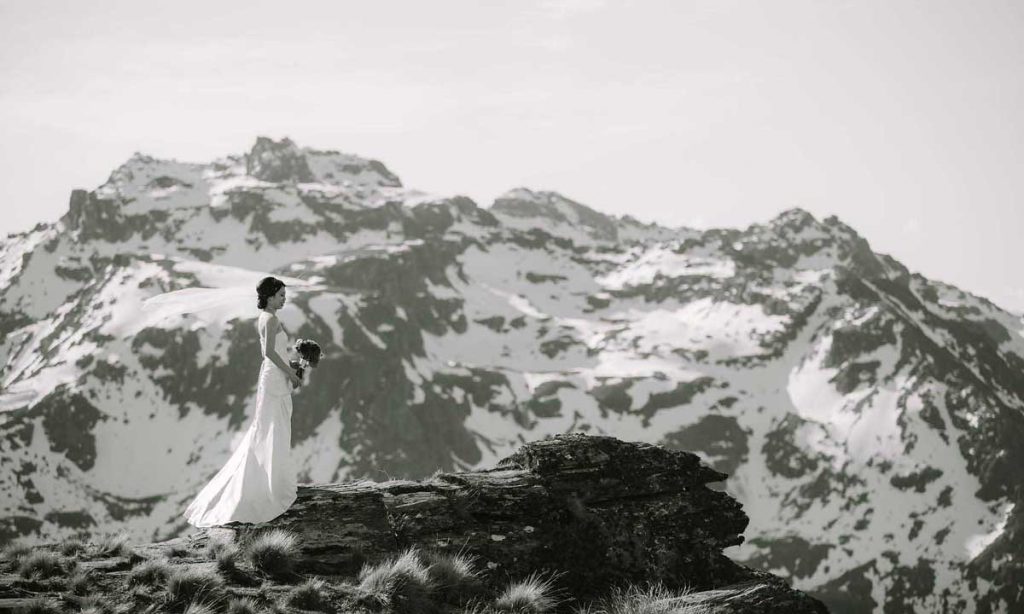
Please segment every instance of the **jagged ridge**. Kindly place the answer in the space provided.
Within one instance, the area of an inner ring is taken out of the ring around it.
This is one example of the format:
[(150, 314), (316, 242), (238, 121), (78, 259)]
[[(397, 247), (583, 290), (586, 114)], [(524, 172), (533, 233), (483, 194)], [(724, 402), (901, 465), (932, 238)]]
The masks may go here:
[[(493, 463), (526, 440), (574, 430), (619, 434), (694, 452), (731, 476), (725, 487), (750, 510), (753, 538), (736, 547), (735, 559), (786, 572), (798, 587), (863, 610), (907, 611), (1018, 603), (1021, 540), (1020, 465), (1024, 460), (1020, 371), (1024, 369), (1021, 319), (980, 298), (912, 273), (833, 217), (822, 221), (797, 209), (747, 229), (675, 230), (676, 235), (596, 240), (585, 227), (507, 215), (461, 198), (432, 198), (386, 185), (380, 175), (365, 170), (331, 184), (264, 180), (248, 174), (245, 155), (194, 168), (137, 156), (104, 187), (78, 196), (78, 222), (41, 226), (0, 246), (0, 357), (3, 363), (0, 488), (8, 497), (0, 517), (0, 535), (51, 535), (124, 526), (152, 540), (182, 530), (176, 512), (229, 451), (230, 434), (243, 427), (254, 383), (237, 376), (256, 368), (250, 305), (222, 316), (154, 322), (131, 316), (141, 298), (177, 287), (245, 284), (265, 271), (324, 281), (326, 292), (297, 298), (283, 318), (290, 333), (325, 341), (329, 355), (316, 388), (298, 399), (294, 427), (297, 460), (305, 480), (324, 481), (388, 474), (408, 477)], [(299, 148), (314, 175), (318, 156)]]

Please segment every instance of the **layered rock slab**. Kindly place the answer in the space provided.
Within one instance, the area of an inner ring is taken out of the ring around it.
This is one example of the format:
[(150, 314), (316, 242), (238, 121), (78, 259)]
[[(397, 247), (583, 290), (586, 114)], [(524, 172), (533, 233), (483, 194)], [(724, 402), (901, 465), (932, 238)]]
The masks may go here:
[(496, 587), (542, 570), (558, 574), (557, 584), (579, 600), (606, 596), (612, 586), (660, 582), (670, 588), (706, 591), (707, 602), (722, 612), (826, 612), (822, 603), (788, 587), (780, 578), (736, 564), (721, 549), (740, 544), (749, 519), (731, 495), (707, 487), (728, 477), (702, 464), (696, 455), (642, 443), (624, 442), (611, 437), (571, 434), (529, 443), (491, 469), (457, 473), (440, 473), (424, 481), (365, 482), (303, 486), (293, 507), (271, 522), (255, 525), (236, 523), (199, 531), (186, 538), (194, 548), (211, 539), (228, 539), (244, 544), (267, 530), (282, 529), (296, 533), (301, 539), (301, 571), (334, 575), (356, 574), (364, 563), (375, 563), (412, 546), (475, 555), (488, 583)]

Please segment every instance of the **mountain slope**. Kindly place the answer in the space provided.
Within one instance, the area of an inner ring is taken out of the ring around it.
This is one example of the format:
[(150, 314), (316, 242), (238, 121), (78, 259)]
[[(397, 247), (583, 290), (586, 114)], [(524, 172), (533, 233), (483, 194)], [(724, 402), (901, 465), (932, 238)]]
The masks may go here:
[(491, 464), (526, 441), (570, 431), (600, 433), (696, 452), (729, 477), (721, 486), (739, 499), (750, 517), (749, 540), (729, 555), (790, 578), (797, 588), (817, 594), (835, 611), (998, 611), (1021, 606), (1021, 475), (1024, 452), (1024, 322), (984, 299), (910, 272), (834, 217), (820, 221), (797, 208), (746, 229), (668, 229), (607, 216), (556, 194), (516, 189), (485, 210), (466, 198), (436, 198), (406, 189), (381, 163), (260, 138), (252, 152), (201, 166), (134, 156), (94, 192), (76, 191), (61, 222), (8, 238), (0, 249), (0, 355), (3, 359), (0, 534), (49, 536), (126, 526), (141, 539), (168, 538), (186, 529), (179, 511), (221, 463), (246, 425), (259, 359), (251, 297), (184, 317), (157, 318), (138, 308), (145, 297), (184, 287), (252, 288), (261, 276), (274, 271), (296, 290), (280, 315), (291, 337), (315, 337), (327, 350), (312, 386), (296, 394), (292, 433), (301, 481), (421, 476)]

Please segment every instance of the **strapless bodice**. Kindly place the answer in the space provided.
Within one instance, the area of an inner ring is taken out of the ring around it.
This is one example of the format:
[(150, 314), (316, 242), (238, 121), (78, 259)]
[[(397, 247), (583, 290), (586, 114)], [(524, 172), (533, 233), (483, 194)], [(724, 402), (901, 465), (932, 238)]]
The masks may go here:
[[(264, 357), (260, 367), (259, 384), (264, 387), (266, 392), (273, 394), (291, 394), (291, 385), (285, 372), (277, 365), (268, 358)], [(274, 348), (279, 356), (286, 362), (289, 360), (289, 348), (288, 337), (283, 329), (279, 329), (273, 339)], [(261, 349), (265, 346), (263, 335), (260, 335)]]
[[(288, 356), (288, 339), (287, 335), (283, 329), (279, 329), (273, 338), (274, 348), (283, 359), (287, 360)], [(265, 350), (263, 338), (261, 334), (261, 349)], [(265, 361), (270, 362), (265, 357)]]

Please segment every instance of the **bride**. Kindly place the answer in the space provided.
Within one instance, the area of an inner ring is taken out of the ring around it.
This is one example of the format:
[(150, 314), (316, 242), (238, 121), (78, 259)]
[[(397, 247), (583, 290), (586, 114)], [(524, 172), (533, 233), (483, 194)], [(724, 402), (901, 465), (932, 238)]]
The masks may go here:
[(232, 522), (259, 523), (269, 521), (286, 511), (296, 498), (297, 478), (291, 459), (291, 442), (292, 386), (301, 383), (298, 375), (287, 363), (288, 337), (275, 313), (286, 303), (285, 282), (273, 277), (264, 277), (257, 286), (259, 315), (257, 323), (263, 358), (259, 374), (254, 413), (251, 423), (240, 444), (217, 474), (202, 488), (182, 515), (195, 527), (208, 527)]

